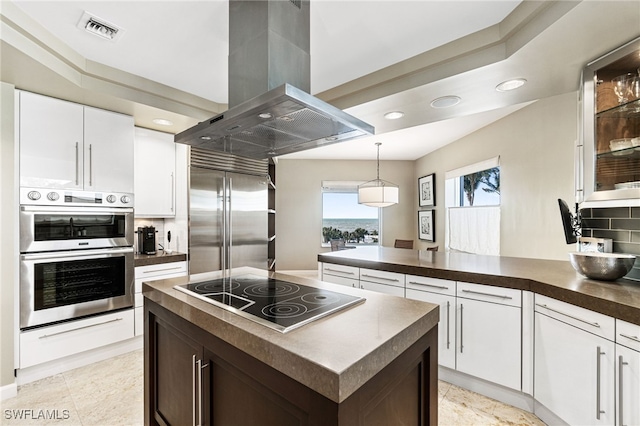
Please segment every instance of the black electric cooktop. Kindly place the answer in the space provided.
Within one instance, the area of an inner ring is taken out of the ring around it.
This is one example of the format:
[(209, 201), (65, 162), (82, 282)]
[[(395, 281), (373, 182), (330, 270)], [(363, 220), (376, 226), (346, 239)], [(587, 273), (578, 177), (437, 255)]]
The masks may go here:
[(317, 319), (331, 314), (352, 305), (365, 301), (364, 298), (289, 282), (283, 280), (248, 274), (243, 275), (178, 285), (173, 288), (228, 310), (249, 319), (284, 333)]

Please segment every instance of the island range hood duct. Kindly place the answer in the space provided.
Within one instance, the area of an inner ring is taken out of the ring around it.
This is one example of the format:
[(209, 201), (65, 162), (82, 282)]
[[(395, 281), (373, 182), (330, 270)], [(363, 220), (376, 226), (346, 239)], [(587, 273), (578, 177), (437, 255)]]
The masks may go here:
[(310, 89), (309, 22), (309, 0), (280, 0), (258, 1), (229, 0), (229, 106), (228, 110), (176, 135), (175, 142), (191, 145), (195, 147), (257, 159), (264, 159), (374, 134), (374, 127), (309, 94)]

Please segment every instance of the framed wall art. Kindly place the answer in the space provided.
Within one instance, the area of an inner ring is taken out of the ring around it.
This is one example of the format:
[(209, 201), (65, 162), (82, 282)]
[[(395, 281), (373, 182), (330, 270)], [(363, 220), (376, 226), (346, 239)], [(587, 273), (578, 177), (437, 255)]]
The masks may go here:
[(418, 231), (419, 239), (434, 242), (435, 240), (434, 217), (434, 210), (426, 210), (424, 211), (418, 211)]
[(419, 207), (435, 206), (435, 174), (432, 174), (425, 176), (418, 179), (418, 187), (419, 203)]

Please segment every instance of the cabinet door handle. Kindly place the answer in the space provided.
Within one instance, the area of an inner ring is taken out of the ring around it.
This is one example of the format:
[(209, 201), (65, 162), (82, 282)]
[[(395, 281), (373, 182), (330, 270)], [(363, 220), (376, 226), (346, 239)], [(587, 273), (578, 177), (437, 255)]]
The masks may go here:
[(339, 270), (328, 268), (323, 269), (326, 271), (335, 272), (337, 272), (350, 275), (354, 275), (356, 273), (352, 272)]
[(588, 321), (572, 315), (563, 312), (547, 306), (546, 304), (537, 304), (535, 305), (549, 310), (565, 316), (584, 323), (590, 325), (594, 327), (600, 328), (600, 325), (597, 323)]
[(460, 307), (460, 349), (461, 355), (463, 352), (463, 305), (461, 302)]
[(450, 345), (450, 303), (451, 302), (447, 301), (447, 349), (449, 349)]
[(411, 281), (410, 280), (409, 284), (414, 284), (427, 287), (445, 290), (446, 290), (450, 289), (446, 286), (442, 286), (430, 284), (423, 283)]
[(623, 407), (623, 388), (624, 390), (623, 383), (623, 366), (628, 364), (628, 362), (624, 362), (622, 354), (620, 355), (618, 361), (618, 371), (619, 375), (618, 380), (619, 387), (618, 391), (619, 395), (619, 405), (618, 409), (619, 415), (619, 426), (624, 426)]
[(93, 186), (92, 181), (92, 144), (90, 144), (89, 147), (89, 186)]
[(601, 356), (606, 353), (600, 351), (600, 345), (597, 348), (597, 375), (596, 379), (597, 383), (596, 384), (597, 388), (596, 393), (596, 416), (597, 420), (600, 420), (600, 415), (606, 412), (601, 409)]
[(377, 279), (389, 281), (393, 282), (397, 282), (400, 280), (396, 279), (395, 279), (383, 277), (371, 275), (366, 274), (362, 274), (363, 277), (365, 277)]
[(84, 329), (98, 326), (106, 324), (123, 320), (123, 318), (116, 318), (114, 319), (94, 324), (83, 326), (68, 330), (58, 332), (50, 334), (39, 336), (39, 339), (42, 339), (51, 337), (76, 331)]
[(197, 374), (197, 363), (196, 356), (195, 353), (192, 357), (192, 426), (197, 426), (196, 418), (197, 404), (196, 399), (197, 401), (197, 378), (196, 380)]
[(202, 364), (202, 360), (197, 360), (196, 363), (197, 376), (198, 380), (197, 391), (197, 401), (198, 421), (197, 426), (203, 426), (204, 423), (203, 418), (203, 372), (206, 367), (208, 367), (208, 364)]
[(462, 292), (468, 293), (481, 295), (494, 297), (502, 299), (513, 299), (513, 297), (504, 295), (498, 295), (489, 293), (481, 292), (470, 290), (463, 289)]
[(640, 343), (640, 339), (636, 336), (631, 336), (620, 333), (619, 334), (619, 335), (626, 338)]
[(79, 184), (79, 144), (80, 143), (76, 142), (75, 147), (75, 163), (76, 161), (75, 167), (76, 176), (75, 183), (77, 187)]
[(171, 212), (174, 212), (174, 201), (175, 197), (174, 190), (174, 174), (172, 171), (171, 176), (171, 200), (170, 198), (171, 207), (170, 205)]

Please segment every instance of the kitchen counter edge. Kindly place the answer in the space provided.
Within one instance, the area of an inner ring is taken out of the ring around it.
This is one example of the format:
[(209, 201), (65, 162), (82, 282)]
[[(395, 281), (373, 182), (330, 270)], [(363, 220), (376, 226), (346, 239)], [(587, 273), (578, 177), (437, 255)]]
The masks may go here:
[(355, 249), (318, 254), (318, 262), (373, 269), (457, 281), (488, 285), (523, 290), (546, 296), (638, 325), (640, 325), (640, 283), (625, 279), (610, 282), (594, 280), (583, 277), (575, 271), (567, 261), (476, 255), (464, 253), (430, 252), (382, 247), (364, 247)]

